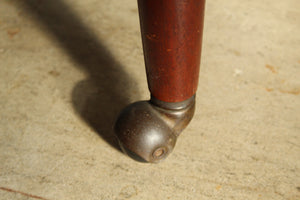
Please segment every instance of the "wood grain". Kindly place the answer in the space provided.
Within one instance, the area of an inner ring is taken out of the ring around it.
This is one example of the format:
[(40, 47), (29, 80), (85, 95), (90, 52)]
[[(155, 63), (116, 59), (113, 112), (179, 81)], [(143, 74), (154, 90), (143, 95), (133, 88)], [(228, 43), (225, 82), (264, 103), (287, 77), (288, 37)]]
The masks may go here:
[(203, 26), (204, 10), (205, 0), (191, 0), (187, 1), (179, 0), (138, 0), (142, 38), (148, 84), (151, 94), (158, 99), (167, 102), (179, 102), (187, 99), (194, 95), (196, 91), (198, 82), (201, 49)]

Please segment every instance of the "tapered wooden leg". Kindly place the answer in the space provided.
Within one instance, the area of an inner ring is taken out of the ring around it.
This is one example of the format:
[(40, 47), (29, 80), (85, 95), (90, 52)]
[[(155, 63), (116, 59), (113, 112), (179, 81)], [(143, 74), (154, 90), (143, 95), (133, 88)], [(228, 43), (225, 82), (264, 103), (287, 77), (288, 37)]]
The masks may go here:
[(204, 11), (205, 0), (138, 0), (142, 39), (148, 84), (151, 95), (151, 100), (134, 103), (123, 110), (116, 124), (115, 129), (118, 138), (122, 148), (127, 154), (136, 159), (149, 162), (157, 162), (163, 159), (172, 151), (178, 137), (181, 132), (187, 125), (192, 118), (195, 107), (195, 97), (198, 81), (202, 39)]
[(204, 0), (138, 0), (140, 19), (142, 38), (143, 43), (148, 82), (151, 93), (154, 97), (162, 101), (171, 102), (178, 102), (183, 101), (191, 97), (195, 94), (197, 88), (201, 49), (201, 43), (203, 28), (204, 6)]

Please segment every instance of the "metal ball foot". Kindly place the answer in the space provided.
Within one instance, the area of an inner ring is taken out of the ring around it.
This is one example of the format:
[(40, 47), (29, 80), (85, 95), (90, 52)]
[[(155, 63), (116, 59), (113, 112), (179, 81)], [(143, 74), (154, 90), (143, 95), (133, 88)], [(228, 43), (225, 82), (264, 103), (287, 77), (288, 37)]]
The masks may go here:
[(174, 103), (163, 102), (152, 97), (150, 101), (142, 101), (131, 104), (122, 111), (115, 125), (115, 131), (121, 147), (124, 152), (131, 157), (136, 160), (144, 162), (156, 163), (166, 158), (172, 151), (176, 143), (177, 138), (185, 127), (186, 127), (191, 120), (193, 116), (195, 108), (195, 96), (194, 96), (182, 102)]

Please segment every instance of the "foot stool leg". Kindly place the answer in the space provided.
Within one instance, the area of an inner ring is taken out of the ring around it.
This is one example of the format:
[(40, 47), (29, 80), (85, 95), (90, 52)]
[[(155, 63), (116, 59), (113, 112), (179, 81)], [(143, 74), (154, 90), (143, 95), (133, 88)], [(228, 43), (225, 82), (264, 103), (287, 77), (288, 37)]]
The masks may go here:
[(148, 162), (158, 162), (164, 159), (174, 148), (177, 138), (182, 131), (188, 124), (193, 116), (195, 108), (195, 97), (198, 81), (201, 51), (204, 11), (205, 0), (138, 0), (141, 30), (145, 62), (149, 89), (151, 93), (151, 99), (148, 101), (142, 101), (131, 104), (122, 111), (115, 125), (115, 131), (122, 149), (130, 156), (137, 160)]

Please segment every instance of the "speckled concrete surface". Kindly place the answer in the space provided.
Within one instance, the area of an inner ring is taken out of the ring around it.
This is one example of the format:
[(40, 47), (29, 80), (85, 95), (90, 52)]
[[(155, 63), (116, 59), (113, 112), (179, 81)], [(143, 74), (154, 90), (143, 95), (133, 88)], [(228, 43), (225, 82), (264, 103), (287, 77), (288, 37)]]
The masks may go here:
[(220, 1), (207, 1), (202, 61), (197, 100), (197, 110), (193, 121), (180, 137), (172, 155), (160, 164), (145, 164), (136, 162), (123, 155), (119, 150), (112, 135), (112, 126), (116, 116), (125, 105), (134, 101), (149, 98), (145, 75), (136, 1), (130, 0), (52, 0), (1, 0), (0, 5), (0, 199), (38, 199), (61, 200), (86, 199), (90, 200), (153, 199), (197, 200), (214, 199), (300, 200), (300, 2), (296, 0), (275, 1), (267, 0), (240, 1), (236, 0)]

